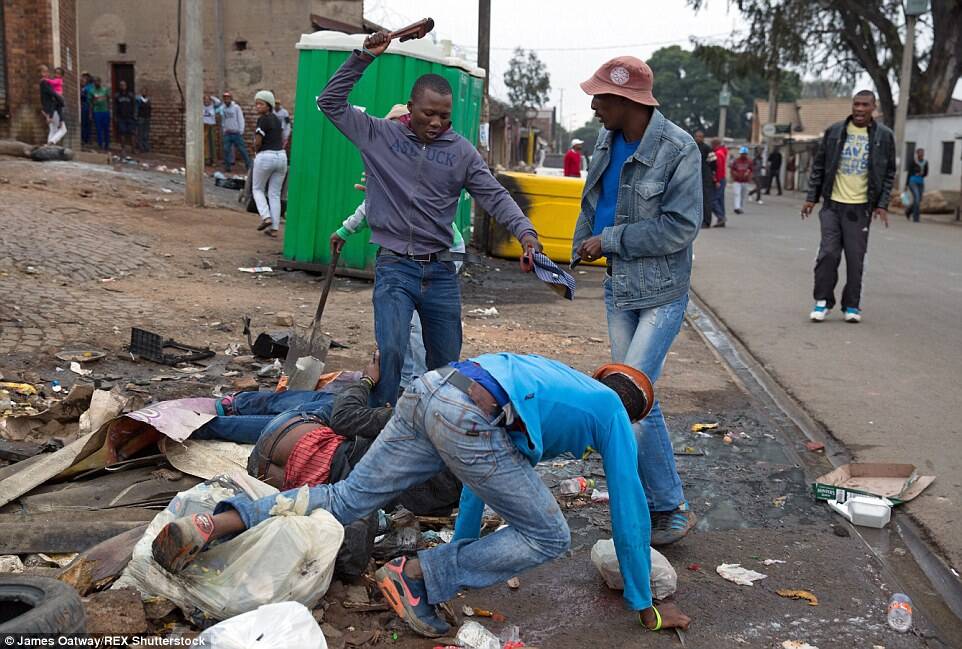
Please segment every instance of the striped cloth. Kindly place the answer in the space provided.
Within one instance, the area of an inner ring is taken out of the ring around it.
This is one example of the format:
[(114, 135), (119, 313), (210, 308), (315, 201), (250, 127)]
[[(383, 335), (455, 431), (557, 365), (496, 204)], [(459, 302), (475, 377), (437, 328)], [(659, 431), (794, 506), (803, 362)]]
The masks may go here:
[(533, 252), (532, 256), (533, 266), (533, 270), (537, 277), (544, 282), (557, 293), (568, 300), (573, 300), (576, 286), (574, 278), (568, 273), (560, 268), (542, 252)]
[(290, 455), (285, 467), (283, 491), (306, 485), (311, 486), (327, 483), (330, 477), (331, 465), (334, 454), (340, 445), (346, 438), (338, 435), (330, 428), (321, 426), (307, 433), (298, 440)]

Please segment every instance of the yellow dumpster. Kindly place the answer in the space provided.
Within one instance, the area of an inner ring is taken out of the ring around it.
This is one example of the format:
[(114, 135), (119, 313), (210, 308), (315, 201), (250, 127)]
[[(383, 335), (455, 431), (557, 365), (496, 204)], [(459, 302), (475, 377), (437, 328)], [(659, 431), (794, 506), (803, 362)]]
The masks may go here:
[[(532, 222), (548, 257), (557, 262), (568, 263), (571, 258), (572, 237), (580, 210), (581, 197), (584, 183), (583, 179), (515, 172), (503, 172), (496, 175), (499, 182), (508, 190), (512, 197)], [(488, 215), (484, 215), (482, 227), (482, 239), (485, 251), (494, 256), (516, 260), (522, 252), (519, 242), (509, 233)], [(604, 266), (606, 262), (602, 259), (591, 264)]]

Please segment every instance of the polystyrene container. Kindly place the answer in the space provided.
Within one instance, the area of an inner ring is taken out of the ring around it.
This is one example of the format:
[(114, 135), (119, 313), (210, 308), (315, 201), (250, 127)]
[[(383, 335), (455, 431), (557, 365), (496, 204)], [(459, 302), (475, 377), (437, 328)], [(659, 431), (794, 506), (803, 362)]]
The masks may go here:
[(860, 495), (849, 496), (843, 503), (833, 500), (827, 501), (830, 507), (856, 525), (877, 528), (882, 528), (890, 522), (892, 502), (884, 498)]

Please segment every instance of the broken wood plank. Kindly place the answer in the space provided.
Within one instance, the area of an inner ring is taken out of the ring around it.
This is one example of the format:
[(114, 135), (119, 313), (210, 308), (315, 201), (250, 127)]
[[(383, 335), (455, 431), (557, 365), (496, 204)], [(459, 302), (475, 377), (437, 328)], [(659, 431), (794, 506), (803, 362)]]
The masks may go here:
[(72, 465), (82, 453), (89, 452), (88, 445), (97, 433), (89, 433), (65, 447), (54, 453), (37, 456), (42, 459), (0, 482), (0, 506), (4, 505), (24, 494), (57, 475)]
[(110, 585), (123, 571), (131, 559), (134, 548), (147, 529), (148, 523), (144, 523), (123, 533), (106, 540), (85, 551), (61, 572), (58, 579), (76, 589), (80, 595), (84, 596), (93, 591), (100, 590)]
[(43, 445), (29, 443), (25, 442), (0, 439), (0, 459), (8, 460), (15, 463), (28, 459), (41, 453), (44, 449)]
[(150, 510), (130, 508), (88, 512), (60, 512), (32, 515), (0, 514), (0, 554), (24, 554), (40, 552), (83, 552), (106, 540), (150, 521), (158, 513)]

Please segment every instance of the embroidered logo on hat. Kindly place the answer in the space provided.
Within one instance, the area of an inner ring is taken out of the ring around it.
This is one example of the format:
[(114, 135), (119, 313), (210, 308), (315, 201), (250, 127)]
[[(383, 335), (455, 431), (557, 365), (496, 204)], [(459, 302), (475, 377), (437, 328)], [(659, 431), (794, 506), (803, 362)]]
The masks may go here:
[(625, 85), (630, 79), (630, 75), (628, 71), (625, 67), (619, 66), (613, 68), (610, 73), (610, 78), (612, 82), (618, 85)]

